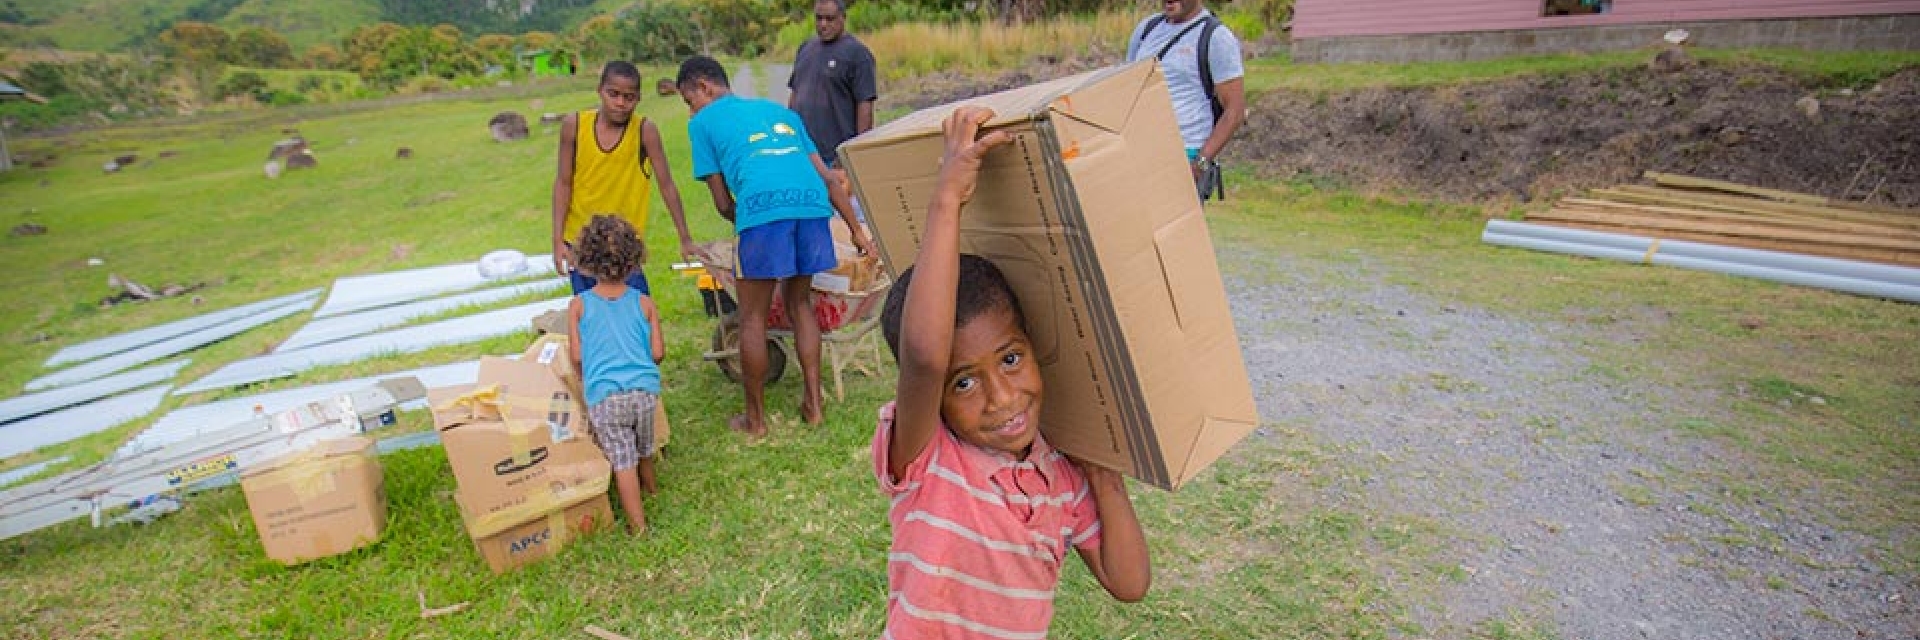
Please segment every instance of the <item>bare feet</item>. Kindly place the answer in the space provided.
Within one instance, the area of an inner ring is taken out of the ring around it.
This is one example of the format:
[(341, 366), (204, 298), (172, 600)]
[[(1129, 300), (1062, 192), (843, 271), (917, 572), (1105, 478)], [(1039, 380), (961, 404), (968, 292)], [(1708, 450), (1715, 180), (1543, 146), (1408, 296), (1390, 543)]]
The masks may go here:
[(806, 424), (811, 425), (816, 425), (821, 423), (824, 418), (824, 414), (821, 399), (817, 396), (812, 398), (803, 400), (799, 409), (802, 421)]
[(753, 422), (744, 414), (738, 414), (729, 419), (728, 427), (756, 439), (767, 435), (767, 430), (764, 422)]

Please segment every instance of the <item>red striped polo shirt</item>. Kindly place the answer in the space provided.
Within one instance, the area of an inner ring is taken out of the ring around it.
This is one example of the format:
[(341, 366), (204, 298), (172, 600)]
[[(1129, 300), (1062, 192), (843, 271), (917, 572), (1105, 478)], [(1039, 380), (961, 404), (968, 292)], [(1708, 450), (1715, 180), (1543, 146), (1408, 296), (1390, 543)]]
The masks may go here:
[(1054, 589), (1072, 547), (1094, 552), (1101, 542), (1097, 512), (1084, 476), (1068, 459), (1037, 436), (1027, 460), (960, 441), (943, 425), (901, 478), (891, 478), (887, 457), (895, 409), (891, 402), (881, 408), (872, 450), (877, 478), (891, 499), (890, 518), (893, 534), (888, 563), (889, 593), (885, 638), (892, 640), (959, 639), (1008, 640), (1045, 639), (1053, 612)]

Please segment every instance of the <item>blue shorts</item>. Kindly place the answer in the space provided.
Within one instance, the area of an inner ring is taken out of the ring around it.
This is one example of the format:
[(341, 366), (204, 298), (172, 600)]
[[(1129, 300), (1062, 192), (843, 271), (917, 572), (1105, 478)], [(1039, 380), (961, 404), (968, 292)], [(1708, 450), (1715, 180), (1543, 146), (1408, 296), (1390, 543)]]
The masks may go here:
[[(573, 294), (577, 295), (595, 286), (598, 280), (577, 270), (569, 270), (568, 275)], [(641, 270), (637, 269), (625, 280), (626, 285), (644, 295), (650, 295), (649, 284)]]
[(736, 253), (735, 273), (742, 279), (770, 280), (797, 276), (809, 276), (835, 268), (838, 262), (828, 218), (779, 220), (740, 231)]

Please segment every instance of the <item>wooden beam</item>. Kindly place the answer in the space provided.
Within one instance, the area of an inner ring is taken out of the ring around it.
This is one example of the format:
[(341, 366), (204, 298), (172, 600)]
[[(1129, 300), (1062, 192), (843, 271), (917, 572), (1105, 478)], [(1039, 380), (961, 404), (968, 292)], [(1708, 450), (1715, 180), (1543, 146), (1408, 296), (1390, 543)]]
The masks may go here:
[(1626, 194), (1634, 194), (1637, 198), (1657, 199), (1658, 203), (1711, 208), (1764, 215), (1813, 218), (1833, 220), (1903, 229), (1920, 230), (1920, 213), (1909, 214), (1878, 213), (1801, 204), (1770, 201), (1748, 197), (1710, 193), (1671, 188), (1626, 185), (1613, 189), (1594, 190), (1594, 195), (1610, 198), (1627, 198)]
[(1567, 220), (1617, 224), (1651, 229), (1685, 231), (1730, 236), (1805, 242), (1913, 252), (1920, 256), (1920, 240), (1900, 239), (1874, 235), (1801, 230), (1760, 225), (1712, 221), (1707, 222), (1625, 212), (1571, 207), (1557, 207), (1537, 217), (1548, 220)]
[(1765, 234), (1741, 234), (1738, 230), (1710, 224), (1692, 224), (1659, 220), (1645, 220), (1604, 212), (1557, 209), (1545, 213), (1529, 215), (1527, 219), (1533, 222), (1651, 237), (1681, 239), (1704, 243), (1881, 262), (1920, 267), (1920, 247), (1908, 245), (1890, 247), (1871, 243), (1872, 239), (1857, 236), (1817, 237), (1787, 237)]
[(1920, 267), (1920, 254), (1858, 248), (1836, 247), (1793, 242), (1723, 236), (1714, 234), (1667, 230), (1649, 230), (1603, 223), (1568, 221), (1543, 221), (1539, 223), (1557, 226), (1662, 239), (1681, 240), (1711, 244), (1873, 262), (1911, 267)]
[(1649, 171), (1643, 175), (1662, 186), (1707, 190), (1741, 194), (1785, 202), (1850, 209), (1858, 211), (1880, 213), (1901, 211), (1877, 207), (1810, 194), (1751, 186), (1726, 181)]
[(1772, 215), (1758, 215), (1750, 213), (1701, 208), (1653, 205), (1587, 198), (1565, 198), (1556, 206), (1562, 206), (1613, 211), (1632, 214), (1704, 221), (1714, 221), (1820, 232), (1861, 234), (1904, 239), (1920, 244), (1920, 229), (1908, 229), (1800, 216)]

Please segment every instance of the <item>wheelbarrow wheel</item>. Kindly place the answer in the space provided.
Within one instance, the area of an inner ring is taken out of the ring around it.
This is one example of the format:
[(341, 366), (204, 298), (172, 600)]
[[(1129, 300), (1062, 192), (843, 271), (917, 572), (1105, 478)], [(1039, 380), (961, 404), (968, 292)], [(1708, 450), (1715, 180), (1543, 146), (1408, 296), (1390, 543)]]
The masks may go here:
[[(740, 329), (737, 314), (727, 314), (716, 327), (712, 339), (712, 350), (716, 352), (734, 352), (736, 356), (716, 359), (715, 364), (729, 381), (739, 384), (744, 378), (742, 364), (737, 352), (740, 342)], [(771, 384), (780, 380), (784, 373), (787, 358), (785, 353), (774, 339), (769, 338), (767, 342), (768, 362), (765, 383)]]

